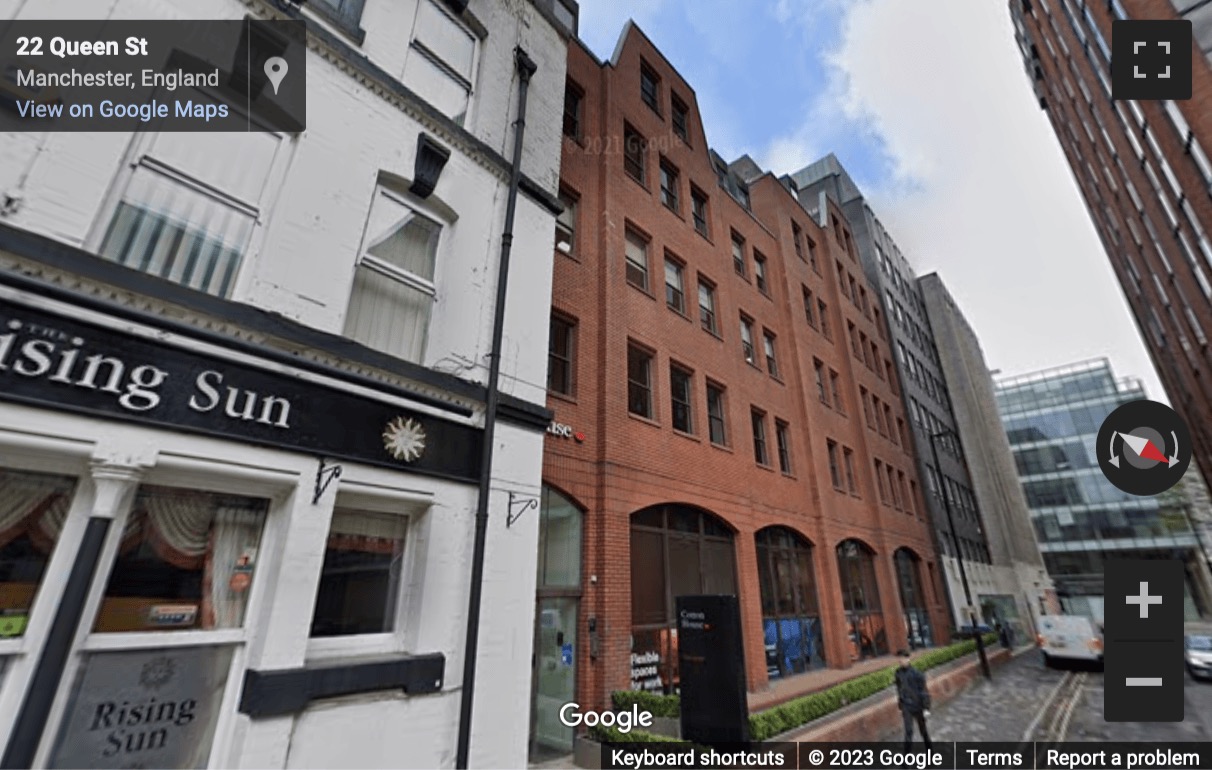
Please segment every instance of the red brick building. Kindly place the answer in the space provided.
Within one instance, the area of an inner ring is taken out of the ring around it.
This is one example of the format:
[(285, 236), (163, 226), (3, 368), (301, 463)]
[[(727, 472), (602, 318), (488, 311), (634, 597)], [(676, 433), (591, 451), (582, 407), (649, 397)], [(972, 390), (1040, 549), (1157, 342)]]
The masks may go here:
[(638, 688), (669, 691), (677, 682), (674, 597), (689, 593), (735, 593), (740, 599), (750, 689), (812, 668), (849, 666), (857, 659), (937, 643), (947, 635), (946, 612), (878, 299), (866, 284), (841, 209), (808, 212), (782, 183), (745, 158), (729, 167), (709, 149), (692, 89), (637, 27), (628, 25), (612, 62), (600, 63), (579, 42), (570, 46), (560, 193), (568, 209), (557, 226), (548, 404), (556, 418), (545, 448), (533, 728), (538, 742), (557, 746), (572, 736), (554, 717), (558, 705), (574, 699), (585, 708), (605, 707), (611, 691)]
[[(1187, 0), (1110, 0), (1106, 3), (1075, 3), (1071, 0), (1011, 0), (1008, 4), (1023, 60), (1041, 107), (1051, 123), (1171, 405), (1185, 420), (1191, 432), (1193, 457), (1206, 478), (1212, 472), (1212, 347), (1208, 344), (1212, 328), (1212, 172), (1212, 4)], [(1111, 100), (1111, 45), (1113, 24), (1125, 20), (1158, 21), (1182, 19), (1192, 22), (1192, 99)]]

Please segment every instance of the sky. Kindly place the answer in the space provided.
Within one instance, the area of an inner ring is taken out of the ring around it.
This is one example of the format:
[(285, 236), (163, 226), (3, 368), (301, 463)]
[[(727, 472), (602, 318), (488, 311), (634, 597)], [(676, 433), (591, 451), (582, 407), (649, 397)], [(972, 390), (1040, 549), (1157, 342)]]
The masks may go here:
[(1056, 138), (1024, 71), (1006, 0), (580, 0), (580, 37), (601, 60), (610, 59), (625, 21), (632, 17), (693, 88), (709, 142), (728, 161), (746, 153), (776, 175), (792, 172), (832, 151), (864, 191), (872, 209), (921, 276), (937, 270), (978, 335), (990, 369), (1015, 375), (1092, 358), (1109, 357), (1117, 375), (1142, 377), (1150, 397), (1168, 402)]

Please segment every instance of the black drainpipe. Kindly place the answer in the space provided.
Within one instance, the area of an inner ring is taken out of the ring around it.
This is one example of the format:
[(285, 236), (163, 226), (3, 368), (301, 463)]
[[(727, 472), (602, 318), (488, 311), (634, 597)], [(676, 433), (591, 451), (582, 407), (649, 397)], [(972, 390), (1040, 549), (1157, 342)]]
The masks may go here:
[(515, 213), (521, 175), (521, 165), (528, 87), (537, 65), (519, 46), (515, 51), (515, 62), (519, 80), (518, 105), (510, 181), (499, 265), (486, 403), (486, 414), (481, 459), (469, 604), (456, 765), (459, 770), (468, 768), (477, 655), (492, 462), (499, 395), (499, 378), (506, 295)]

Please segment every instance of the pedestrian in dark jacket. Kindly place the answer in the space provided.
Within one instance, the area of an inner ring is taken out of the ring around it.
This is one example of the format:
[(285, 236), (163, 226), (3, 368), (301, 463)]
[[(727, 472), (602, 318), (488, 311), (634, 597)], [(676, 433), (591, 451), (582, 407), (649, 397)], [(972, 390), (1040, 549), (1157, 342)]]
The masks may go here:
[(922, 672), (911, 666), (911, 655), (906, 649), (899, 652), (901, 666), (896, 670), (895, 679), (899, 707), (903, 715), (905, 735), (904, 740), (904, 750), (909, 751), (912, 745), (915, 721), (920, 731), (925, 748), (929, 750), (932, 745), (927, 729), (926, 720), (930, 713), (931, 700), (925, 676)]

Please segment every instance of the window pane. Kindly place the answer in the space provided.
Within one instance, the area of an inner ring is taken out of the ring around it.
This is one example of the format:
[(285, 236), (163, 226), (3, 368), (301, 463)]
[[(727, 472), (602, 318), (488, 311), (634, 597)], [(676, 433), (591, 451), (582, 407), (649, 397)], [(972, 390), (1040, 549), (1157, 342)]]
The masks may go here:
[(312, 637), (320, 637), (389, 632), (395, 630), (400, 581), (407, 526), (407, 519), (401, 516), (336, 509), (333, 514), (311, 628)]
[(234, 646), (207, 645), (109, 652), (85, 652), (81, 657), (81, 666), (69, 689), (72, 693), (48, 768), (117, 768), (124, 767), (203, 768), (208, 765), (220, 708), (223, 703)]
[(363, 264), (357, 269), (345, 326), (345, 335), (370, 347), (409, 361), (418, 362), (423, 358), (429, 321), (434, 301), (433, 295), (377, 272)]
[[(205, 183), (254, 207), (260, 201), (282, 141), (278, 136), (267, 132), (233, 133), (187, 132), (166, 132), (155, 135), (146, 153), (157, 162), (162, 163), (187, 176)], [(224, 162), (216, 163), (215, 158), (222, 158)]]
[(75, 492), (76, 481), (72, 477), (10, 470), (0, 471), (0, 639), (22, 636), (51, 553), (60, 534)]
[(136, 169), (108, 227), (99, 251), (101, 256), (123, 265), (221, 297), (228, 297), (233, 287), (238, 269), (254, 225), (253, 215), (169, 178), (143, 165)]
[(414, 46), (408, 53), (403, 75), (403, 82), (436, 109), (462, 125), (469, 102), (469, 92), (467, 86), (450, 75), (430, 58), (428, 54)]
[(415, 38), (447, 65), (467, 81), (473, 81), (472, 70), (475, 48), (475, 38), (460, 24), (453, 19), (432, 0), (421, 0), (417, 18)]
[(581, 568), (582, 518), (580, 511), (564, 496), (548, 487), (544, 487), (542, 497), (543, 507), (541, 513), (539, 579), (539, 587), (563, 587), (574, 588), (580, 586)]
[(631, 531), (631, 589), (633, 625), (644, 625), (666, 622), (666, 593), (663, 542), (663, 533), (638, 530), (633, 527)]
[(367, 230), (368, 235), (365, 252), (426, 281), (433, 281), (437, 246), (441, 226), (380, 191), (372, 210)]
[(184, 629), (238, 628), (243, 625), (245, 608), (255, 573), (268, 500), (185, 489), (145, 485), (139, 488), (94, 626), (94, 632), (154, 631)]

